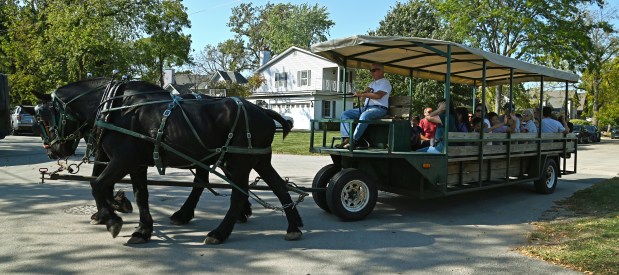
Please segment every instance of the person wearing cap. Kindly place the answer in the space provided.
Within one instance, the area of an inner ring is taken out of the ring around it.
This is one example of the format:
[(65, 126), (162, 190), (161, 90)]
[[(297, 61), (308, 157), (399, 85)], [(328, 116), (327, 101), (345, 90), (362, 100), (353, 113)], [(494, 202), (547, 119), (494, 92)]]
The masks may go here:
[[(366, 120), (371, 120), (383, 117), (388, 113), (388, 101), (392, 88), (389, 80), (384, 77), (384, 65), (376, 63), (371, 64), (370, 72), (374, 81), (373, 80), (363, 92), (355, 91), (354, 96), (365, 100), (362, 110), (354, 109), (345, 110), (341, 115), (341, 120), (349, 120), (353, 119)], [(336, 147), (341, 148), (349, 148), (350, 143), (354, 143), (356, 147), (369, 147), (369, 143), (361, 138), (368, 126), (368, 123), (359, 123), (351, 137), (351, 132), (349, 128), (350, 124), (346, 122), (342, 122), (340, 128), (340, 132), (342, 139), (342, 143)]]

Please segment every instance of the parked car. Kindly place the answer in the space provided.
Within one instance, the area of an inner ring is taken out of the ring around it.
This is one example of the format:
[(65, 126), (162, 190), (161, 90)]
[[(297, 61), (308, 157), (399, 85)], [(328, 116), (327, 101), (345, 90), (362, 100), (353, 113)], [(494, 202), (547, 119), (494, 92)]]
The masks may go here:
[(601, 133), (596, 126), (590, 125), (585, 125), (585, 129), (590, 133), (590, 141), (593, 142), (600, 142), (601, 140)]
[(575, 133), (579, 144), (584, 143), (589, 143), (591, 138), (591, 134), (587, 131), (584, 125), (579, 125), (577, 124), (573, 126), (573, 133)]
[[(294, 127), (294, 119), (292, 117), (284, 115), (281, 115), (288, 123), (289, 124), (291, 129)], [(276, 129), (282, 130), (282, 126), (278, 121), (274, 120), (275, 126), (276, 124)]]
[(23, 106), (21, 105), (16, 107), (11, 114), (11, 130), (13, 135), (17, 135), (21, 133), (33, 133), (33, 126), (36, 126), (35, 119), (30, 113), (34, 113), (34, 106)]
[(611, 139), (614, 139), (619, 138), (619, 127), (613, 127), (611, 130)]

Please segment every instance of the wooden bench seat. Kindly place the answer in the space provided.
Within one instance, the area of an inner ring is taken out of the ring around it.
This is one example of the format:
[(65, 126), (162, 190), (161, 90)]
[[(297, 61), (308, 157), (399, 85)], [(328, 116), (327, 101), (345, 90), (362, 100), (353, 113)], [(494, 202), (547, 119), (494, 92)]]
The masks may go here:
[[(536, 141), (531, 139), (537, 138), (537, 133), (517, 133), (509, 135), (502, 133), (484, 133), (484, 137), (483, 141), (479, 141), (479, 133), (469, 133), (449, 132), (449, 141), (448, 156), (454, 157), (478, 156), (480, 152), (479, 143), (483, 143), (483, 155), (503, 155), (508, 153), (508, 142), (512, 154), (536, 153), (538, 149), (538, 145)], [(570, 153), (575, 151), (575, 134), (568, 134), (566, 140), (562, 133), (543, 133), (542, 138), (541, 149), (543, 152), (554, 151), (562, 152), (565, 146), (566, 151)]]

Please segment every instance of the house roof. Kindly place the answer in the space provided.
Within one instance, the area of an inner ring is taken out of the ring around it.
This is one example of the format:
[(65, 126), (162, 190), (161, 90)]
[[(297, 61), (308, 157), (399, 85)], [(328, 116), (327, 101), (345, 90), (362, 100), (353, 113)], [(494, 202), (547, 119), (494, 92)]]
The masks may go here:
[(184, 84), (171, 84), (171, 83), (164, 87), (165, 90), (171, 91), (175, 91), (179, 93), (180, 94), (187, 94), (192, 92), (191, 89), (194, 85), (192, 83)]
[[(559, 108), (563, 106), (565, 99), (565, 90), (547, 90), (549, 91), (544, 91), (545, 99), (546, 97), (548, 103), (554, 107)], [(585, 94), (578, 94), (579, 104), (578, 102), (579, 106), (578, 108), (580, 111), (583, 107), (585, 103)], [(572, 100), (575, 92), (574, 90), (569, 90), (568, 93), (568, 100)]]
[(448, 73), (452, 83), (471, 85), (481, 85), (484, 74), (484, 63), (487, 86), (491, 86), (509, 83), (512, 71), (514, 83), (534, 81), (539, 81), (543, 75), (545, 81), (577, 82), (579, 78), (576, 74), (529, 63), (456, 43), (447, 41), (413, 37), (389, 37), (358, 35), (319, 43), (312, 45), (312, 51), (333, 61), (340, 65), (352, 68), (370, 68), (371, 64), (376, 62), (384, 64), (385, 72), (443, 81)]
[(241, 84), (245, 84), (249, 81), (242, 75), (238, 72), (228, 71), (217, 71), (210, 77), (210, 81), (218, 81), (223, 80), (229, 82)]
[(316, 54), (304, 49), (296, 47), (297, 46), (291, 46), (291, 47), (287, 49), (283, 52), (275, 56), (262, 66), (258, 68), (255, 72), (255, 73), (259, 73), (273, 64), (278, 62), (281, 58), (282, 59), (289, 54), (294, 51), (297, 51), (302, 52), (309, 55), (326, 61), (333, 62), (327, 58), (324, 57)]

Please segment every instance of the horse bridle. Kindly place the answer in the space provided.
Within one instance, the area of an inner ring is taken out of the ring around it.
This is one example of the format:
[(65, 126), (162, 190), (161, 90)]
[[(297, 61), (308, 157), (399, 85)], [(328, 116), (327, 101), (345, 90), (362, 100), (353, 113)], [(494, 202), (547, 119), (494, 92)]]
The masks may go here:
[[(74, 131), (66, 136), (65, 131), (67, 120), (79, 123), (76, 117), (66, 112), (67, 106), (83, 96), (95, 91), (106, 85), (100, 85), (81, 94), (66, 102), (65, 102), (57, 96), (55, 91), (52, 94), (52, 100), (47, 106), (50, 112), (50, 124), (48, 125), (46, 121), (42, 119), (43, 115), (40, 108), (35, 108), (35, 113), (41, 129), (41, 137), (46, 148), (50, 147), (57, 143), (73, 142), (72, 146), (74, 150), (77, 148), (80, 139), (82, 138), (81, 131), (87, 124), (86, 120)], [(52, 132), (54, 136), (52, 140)]]

